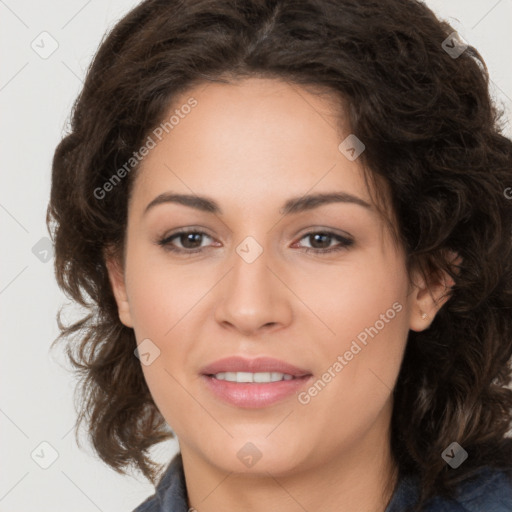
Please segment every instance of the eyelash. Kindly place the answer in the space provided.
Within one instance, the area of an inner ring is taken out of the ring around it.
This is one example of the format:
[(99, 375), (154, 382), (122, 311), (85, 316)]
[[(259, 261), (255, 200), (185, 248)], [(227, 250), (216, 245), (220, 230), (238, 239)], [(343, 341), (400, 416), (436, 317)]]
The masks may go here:
[[(312, 252), (318, 254), (323, 254), (341, 251), (353, 245), (354, 241), (330, 231), (326, 230), (327, 231), (312, 231), (303, 235), (299, 240), (317, 234), (325, 235), (338, 240), (341, 245), (325, 249), (318, 249), (307, 247), (301, 248), (307, 253)], [(157, 241), (158, 245), (162, 246), (164, 250), (176, 253), (191, 255), (191, 254), (200, 252), (206, 248), (202, 247), (193, 249), (182, 249), (171, 245), (172, 240), (181, 236), (181, 235), (194, 234), (205, 235), (210, 238), (212, 238), (205, 232), (194, 230), (181, 230), (169, 236), (167, 236)]]

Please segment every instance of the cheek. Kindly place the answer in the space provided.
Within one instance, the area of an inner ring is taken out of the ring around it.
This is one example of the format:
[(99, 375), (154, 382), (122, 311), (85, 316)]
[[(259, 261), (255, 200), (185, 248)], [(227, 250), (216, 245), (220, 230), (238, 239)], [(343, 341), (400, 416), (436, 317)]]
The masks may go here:
[(187, 322), (189, 312), (193, 310), (203, 296), (213, 285), (213, 276), (202, 276), (194, 264), (187, 266), (172, 264), (162, 254), (155, 258), (147, 257), (140, 252), (133, 251), (127, 265), (129, 279), (128, 286), (128, 294), (130, 302), (130, 309), (136, 334), (145, 337), (153, 338), (163, 341), (173, 335), (172, 331), (183, 321)]
[[(390, 331), (397, 328), (402, 332), (405, 321), (405, 305), (407, 298), (407, 283), (405, 271), (397, 261), (378, 260), (374, 258), (361, 258), (356, 262), (336, 267), (329, 267), (314, 273), (314, 277), (303, 278), (295, 284), (295, 288), (307, 304), (311, 304), (311, 308), (331, 331), (331, 336), (327, 339), (350, 340), (377, 322), (378, 331)], [(381, 320), (381, 314), (386, 318)]]
[[(317, 401), (319, 408), (321, 402), (334, 404), (341, 416), (349, 408), (357, 415), (371, 414), (372, 403), (378, 409), (389, 396), (398, 374), (408, 334), (407, 307), (407, 280), (405, 271), (397, 261), (374, 260), (355, 265), (318, 277), (315, 286), (315, 311), (332, 332), (326, 338), (317, 340), (317, 347), (321, 347), (323, 363), (319, 370), (329, 382), (322, 392), (323, 398)], [(370, 409), (360, 408), (357, 404), (367, 404)]]
[[(183, 373), (187, 367), (191, 345), (190, 340), (197, 338), (191, 334), (195, 326), (203, 324), (197, 316), (201, 310), (201, 299), (214, 283), (212, 276), (201, 275), (192, 265), (188, 267), (170, 264), (164, 257), (152, 258), (142, 252), (132, 251), (127, 260), (127, 284), (130, 307), (137, 344), (145, 343), (154, 358), (150, 364), (141, 364), (144, 376), (156, 404), (168, 422), (173, 423), (173, 411), (187, 410), (191, 405), (190, 397), (183, 387), (184, 381)], [(147, 340), (151, 340), (149, 346)]]
[[(368, 255), (336, 265), (317, 264), (308, 268), (287, 268), (284, 279), (294, 293), (276, 289), (275, 293), (296, 311), (294, 324), (287, 327), (295, 333), (303, 332), (300, 337), (301, 351), (311, 356), (309, 362), (313, 363), (319, 378), (338, 361), (337, 357), (347, 355), (342, 371), (330, 370), (336, 375), (302, 412), (321, 418), (327, 407), (332, 415), (344, 419), (349, 411), (353, 421), (347, 422), (347, 428), (354, 422), (361, 425), (378, 412), (388, 398), (398, 372), (408, 330), (405, 318), (405, 303), (407, 290), (405, 272), (397, 261), (384, 260)], [(190, 377), (189, 351), (194, 349), (194, 340), (207, 339), (209, 334), (202, 329), (211, 320), (215, 310), (215, 295), (219, 289), (214, 287), (223, 273), (223, 268), (214, 272), (211, 266), (196, 264), (174, 265), (161, 257), (152, 259), (133, 253), (128, 263), (130, 304), (138, 343), (147, 338), (153, 339), (162, 354), (151, 366), (143, 366), (145, 377), (155, 401), (170, 424), (180, 416), (175, 411), (186, 410), (191, 407), (190, 398), (179, 383)], [(210, 291), (214, 294), (209, 297), (204, 295)], [(169, 401), (172, 396), (172, 412)]]

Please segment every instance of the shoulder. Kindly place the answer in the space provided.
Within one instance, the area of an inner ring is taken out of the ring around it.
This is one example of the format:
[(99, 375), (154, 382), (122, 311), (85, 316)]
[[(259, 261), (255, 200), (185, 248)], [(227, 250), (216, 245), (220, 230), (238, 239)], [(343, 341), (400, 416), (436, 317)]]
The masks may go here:
[[(472, 476), (458, 485), (453, 499), (449, 499), (438, 496), (428, 501), (422, 511), (426, 512), (512, 512), (512, 474), (504, 471), (488, 467), (484, 467)], [(404, 477), (400, 482), (386, 511), (387, 512), (408, 512), (416, 503), (419, 495), (418, 480), (412, 477)]]
[(512, 511), (512, 476), (503, 471), (486, 467), (479, 471), (475, 478), (463, 483), (459, 486), (456, 498), (457, 502), (460, 503), (464, 512), (479, 512), (484, 510), (488, 512), (508, 512)]
[(165, 512), (169, 511), (178, 512), (188, 512), (188, 504), (185, 481), (181, 453), (177, 453), (171, 461), (161, 478), (158, 484), (154, 495), (150, 496), (136, 508), (132, 512)]
[[(478, 471), (474, 476), (458, 485), (454, 499), (447, 499), (440, 497), (435, 497), (426, 504), (423, 512), (512, 512), (512, 475), (500, 470), (486, 467)], [(181, 455), (179, 452), (172, 460), (158, 484), (155, 494), (149, 497), (132, 512), (162, 512), (166, 511), (181, 512), (188, 512), (188, 503)], [(416, 478), (410, 477), (403, 477), (399, 484), (385, 512), (408, 512), (417, 501), (418, 493), (418, 482)]]

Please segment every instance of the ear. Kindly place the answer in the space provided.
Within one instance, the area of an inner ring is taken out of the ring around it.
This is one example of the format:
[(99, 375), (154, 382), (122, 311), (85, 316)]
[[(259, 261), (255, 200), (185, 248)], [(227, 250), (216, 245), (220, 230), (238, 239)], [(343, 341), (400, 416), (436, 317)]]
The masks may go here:
[(118, 308), (118, 312), (120, 320), (127, 327), (133, 328), (133, 323), (126, 288), (123, 268), (119, 256), (116, 252), (106, 249), (104, 252), (104, 258), (112, 288)]
[[(418, 268), (413, 272), (413, 290), (410, 297), (410, 329), (419, 332), (427, 329), (433, 321), (437, 313), (448, 300), (451, 296), (451, 290), (455, 283), (453, 279), (446, 271), (442, 270), (432, 271), (427, 275)], [(457, 274), (457, 265), (461, 264), (462, 259), (458, 254), (452, 251), (448, 251), (448, 261)]]

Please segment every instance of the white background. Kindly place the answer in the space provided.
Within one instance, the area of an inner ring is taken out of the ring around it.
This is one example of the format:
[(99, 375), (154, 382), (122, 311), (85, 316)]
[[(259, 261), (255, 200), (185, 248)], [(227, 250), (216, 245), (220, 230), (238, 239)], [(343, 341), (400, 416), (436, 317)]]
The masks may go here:
[[(0, 269), (1, 352), (0, 419), (0, 512), (68, 511), (83, 512), (130, 511), (154, 491), (152, 487), (141, 475), (121, 476), (110, 469), (96, 457), (88, 445), (79, 450), (74, 439), (73, 376), (63, 368), (64, 356), (58, 351), (49, 352), (50, 344), (58, 334), (55, 316), (59, 307), (68, 301), (56, 286), (53, 274), (53, 258), (44, 263), (31, 252), (34, 245), (47, 235), (45, 217), (50, 188), (50, 170), (53, 151), (63, 135), (72, 104), (80, 90), (85, 72), (104, 34), (120, 17), (138, 3), (134, 0), (51, 0), (37, 2), (33, 0), (0, 0), (0, 161), (2, 177), (0, 192), (0, 223), (2, 231), (2, 263)], [(483, 55), (491, 74), (493, 95), (506, 110), (508, 120), (512, 107), (512, 0), (431, 0), (426, 3), (451, 23), (456, 30)], [(58, 49), (46, 59), (41, 58), (30, 46), (44, 30), (58, 42)], [(58, 459), (47, 469), (43, 469), (30, 457), (35, 448), (40, 461), (50, 460), (50, 448), (37, 449), (41, 442), (48, 442), (58, 452)], [(175, 440), (161, 445), (156, 451), (158, 461), (168, 461), (178, 448)], [(510, 124), (505, 131), (511, 136)]]

